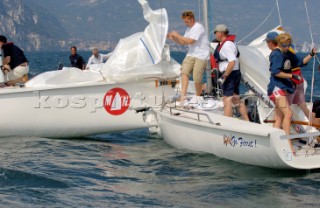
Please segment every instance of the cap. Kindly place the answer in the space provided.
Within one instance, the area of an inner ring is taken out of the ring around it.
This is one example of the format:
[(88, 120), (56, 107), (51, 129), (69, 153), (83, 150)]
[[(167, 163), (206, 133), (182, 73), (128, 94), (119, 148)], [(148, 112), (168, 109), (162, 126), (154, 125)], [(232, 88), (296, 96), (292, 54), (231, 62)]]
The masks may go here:
[(7, 43), (7, 40), (5, 36), (1, 35), (0, 36), (0, 42)]
[(218, 26), (217, 24), (214, 30), (214, 33), (219, 32), (227, 32), (228, 34), (229, 31), (226, 25), (222, 24), (218, 24)]
[(275, 41), (277, 36), (280, 35), (276, 32), (271, 32), (267, 33), (265, 40), (266, 41)]

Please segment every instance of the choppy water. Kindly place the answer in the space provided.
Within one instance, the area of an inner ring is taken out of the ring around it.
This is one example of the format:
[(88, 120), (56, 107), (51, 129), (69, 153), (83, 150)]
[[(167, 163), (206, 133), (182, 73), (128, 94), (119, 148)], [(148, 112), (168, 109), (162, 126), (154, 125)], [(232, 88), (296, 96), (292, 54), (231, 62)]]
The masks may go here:
[[(303, 207), (318, 207), (320, 191), (320, 171), (287, 171), (275, 170), (245, 165), (226, 160), (207, 154), (192, 153), (174, 148), (166, 144), (162, 139), (148, 133), (147, 128), (133, 131), (116, 133), (76, 139), (56, 139), (25, 137), (0, 138), (0, 207)], [(67, 60), (68, 53), (37, 53), (27, 54), (31, 64), (31, 71), (34, 75), (46, 70), (55, 69), (61, 60)], [(177, 59), (181, 60), (184, 54), (176, 53)], [(310, 67), (303, 74), (308, 78)], [(90, 53), (83, 53), (84, 58), (89, 57)]]

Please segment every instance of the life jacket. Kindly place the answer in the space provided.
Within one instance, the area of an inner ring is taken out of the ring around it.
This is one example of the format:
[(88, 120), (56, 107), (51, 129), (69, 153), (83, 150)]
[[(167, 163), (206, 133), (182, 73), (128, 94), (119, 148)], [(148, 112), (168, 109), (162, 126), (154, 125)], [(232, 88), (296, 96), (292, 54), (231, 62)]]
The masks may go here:
[(302, 76), (301, 69), (300, 67), (295, 67), (297, 68), (293, 68), (291, 71), (292, 74), (295, 74), (300, 76), (301, 78), (302, 79), (298, 80), (291, 78), (291, 81), (297, 85), (298, 84), (300, 84), (304, 82), (304, 80)]
[[(298, 84), (300, 84), (304, 82), (304, 80), (302, 76), (301, 69), (300, 67), (296, 67), (296, 68), (291, 69), (291, 73), (294, 74), (298, 75), (303, 79), (298, 80), (291, 78), (291, 81), (297, 85)], [(294, 48), (291, 46), (289, 47), (289, 51), (295, 54), (296, 53)]]
[[(214, 57), (217, 63), (222, 62), (227, 60), (228, 59), (223, 59), (220, 57), (220, 53), (219, 53), (221, 49), (226, 41), (230, 41), (234, 43), (234, 42), (236, 38), (236, 36), (234, 35), (228, 35), (224, 41), (220, 42), (214, 52)], [(240, 53), (238, 49), (237, 50), (237, 57), (236, 55), (237, 59), (240, 55)]]
[[(290, 73), (298, 75), (303, 79), (297, 80), (293, 78), (291, 78), (291, 80), (295, 85), (300, 84), (304, 82), (304, 80), (302, 76), (301, 69), (300, 67), (295, 67), (294, 69), (291, 65), (291, 62), (289, 58), (285, 61), (284, 66), (284, 72), (286, 73)], [(293, 47), (291, 45), (289, 48), (289, 52), (292, 52), (290, 53), (294, 54), (296, 53)], [(288, 65), (289, 63), (289, 67)]]

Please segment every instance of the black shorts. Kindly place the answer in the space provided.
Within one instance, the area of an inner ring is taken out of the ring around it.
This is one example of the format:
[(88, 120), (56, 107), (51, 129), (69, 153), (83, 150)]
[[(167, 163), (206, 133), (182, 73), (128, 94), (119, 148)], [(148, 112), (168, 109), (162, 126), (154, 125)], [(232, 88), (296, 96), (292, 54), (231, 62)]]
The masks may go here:
[(226, 97), (233, 96), (234, 94), (239, 95), (240, 93), (240, 87), (241, 75), (240, 70), (235, 70), (231, 72), (225, 81), (222, 86), (223, 96), (228, 96)]

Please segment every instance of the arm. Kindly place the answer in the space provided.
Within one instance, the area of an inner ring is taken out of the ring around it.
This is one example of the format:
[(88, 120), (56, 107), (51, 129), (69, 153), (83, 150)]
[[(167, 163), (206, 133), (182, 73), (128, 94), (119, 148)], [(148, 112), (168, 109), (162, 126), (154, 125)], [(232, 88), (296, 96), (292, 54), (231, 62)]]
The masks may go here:
[(234, 66), (235, 66), (235, 61), (230, 61), (227, 66), (226, 70), (223, 76), (225, 80), (228, 76), (229, 76), (232, 71)]
[(236, 63), (237, 57), (236, 58), (237, 49), (234, 43), (233, 43), (229, 41), (225, 42), (225, 43), (223, 48), (222, 48), (220, 52), (223, 57), (226, 57), (227, 61), (228, 59), (228, 64), (225, 72), (223, 76), (226, 78), (229, 76), (233, 69)]
[(6, 56), (3, 60), (3, 68), (6, 70), (11, 70), (10, 66), (9, 65), (9, 64), (11, 60), (11, 56)]
[(195, 41), (194, 39), (188, 38), (185, 37), (179, 34), (178, 32), (174, 31), (172, 32), (167, 35), (168, 39), (169, 39), (179, 44), (184, 45), (190, 45), (194, 43)]
[(316, 48), (313, 48), (309, 54), (303, 59), (303, 64), (307, 64), (317, 52)]
[(84, 70), (85, 70), (85, 62), (83, 58), (81, 56), (81, 61), (82, 65), (81, 69)]
[(274, 50), (276, 51), (272, 51), (269, 58), (270, 64), (270, 68), (271, 76), (273, 76), (281, 78), (291, 78), (292, 75), (289, 73), (285, 73), (281, 70), (283, 70), (284, 56), (281, 52)]
[(92, 63), (93, 56), (91, 56), (88, 60), (87, 65), (91, 65)]
[(294, 78), (295, 79), (301, 79), (300, 75), (298, 78), (297, 76), (290, 73), (286, 73), (282, 71), (283, 67), (283, 65), (284, 59), (283, 54), (279, 53), (277, 54), (272, 54), (270, 57), (270, 67), (271, 75), (272, 75), (279, 78), (288, 79)]
[(3, 60), (3, 65), (5, 65), (9, 64), (11, 60), (11, 56), (6, 56)]
[(292, 74), (291, 73), (279, 72), (279, 73), (274, 75), (277, 77), (287, 79), (287, 78), (291, 79), (292, 78)]
[(111, 52), (107, 54), (101, 54), (103, 60), (105, 61), (110, 58), (113, 53), (114, 52)]

